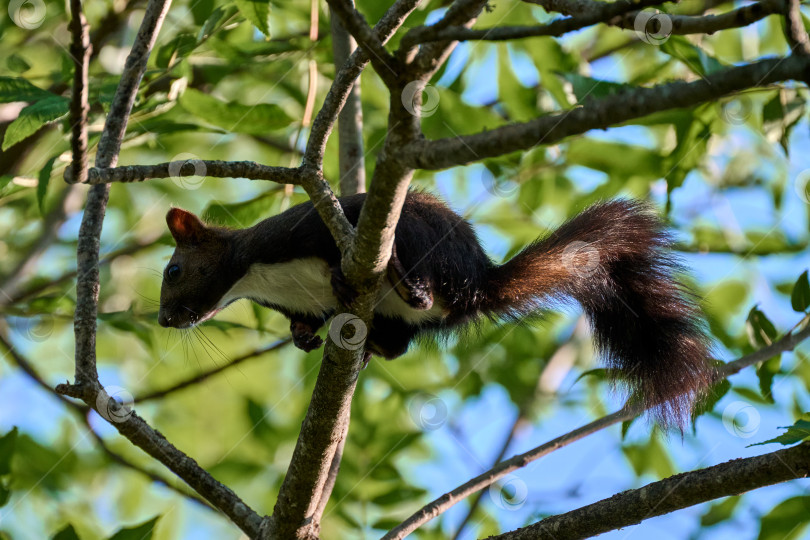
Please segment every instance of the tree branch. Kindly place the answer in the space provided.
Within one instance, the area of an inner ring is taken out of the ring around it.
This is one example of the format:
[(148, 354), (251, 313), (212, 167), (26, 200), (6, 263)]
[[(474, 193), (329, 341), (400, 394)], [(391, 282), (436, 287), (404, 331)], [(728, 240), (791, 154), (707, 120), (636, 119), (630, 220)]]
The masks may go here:
[[(337, 73), (321, 108), (315, 118), (302, 163), (304, 166), (317, 169), (321, 168), (328, 138), (355, 82), (369, 60), (364, 50), (358, 49), (351, 56)], [(382, 45), (386, 43), (420, 2), (420, 0), (398, 0), (389, 8), (374, 28), (374, 34)]]
[(68, 167), (71, 171), (72, 176), (79, 183), (83, 182), (86, 178), (88, 166), (88, 144), (87, 119), (89, 110), (88, 91), (88, 76), (90, 56), (92, 52), (89, 36), (89, 28), (83, 12), (81, 0), (70, 0), (71, 19), (69, 26), (72, 38), (69, 51), (74, 65), (74, 72), (70, 108), (70, 120), (72, 127), (71, 145), (72, 149), (72, 161)]
[[(94, 390), (98, 385), (95, 344), (99, 277), (98, 263), (99, 257), (100, 235), (109, 194), (109, 185), (93, 186), (89, 192), (79, 232), (77, 251), (77, 299), (74, 319), (76, 371), (75, 380), (76, 385), (87, 385)], [(138, 87), (146, 68), (146, 63), (170, 4), (170, 0), (150, 0), (131, 51), (127, 58), (121, 78), (112, 101), (99, 143), (96, 158), (96, 166), (102, 168), (115, 166), (128, 119), (137, 93)]]
[(490, 538), (505, 540), (526, 540), (549, 537), (558, 540), (570, 540), (586, 538), (639, 523), (643, 520), (722, 497), (741, 494), (751, 490), (799, 478), (807, 477), (810, 473), (810, 443), (803, 443), (797, 446), (754, 457), (734, 460), (715, 466), (676, 475), (640, 488), (626, 491), (590, 505), (562, 514), (550, 517), (532, 525)]
[[(342, 196), (365, 192), (365, 170), (363, 146), (363, 123), (360, 96), (360, 82), (356, 81), (338, 118), (340, 187)], [(339, 418), (337, 422), (343, 426), (340, 441), (336, 447), (320, 497), (318, 505), (313, 515), (313, 532), (319, 533), (320, 523), (337, 479), (345, 445), (350, 421), (350, 409), (346, 409), (346, 418)], [(337, 69), (346, 62), (356, 47), (354, 41), (333, 14), (331, 21), (334, 62)]]
[[(99, 281), (99, 239), (109, 192), (109, 184), (95, 185), (90, 189), (79, 233), (77, 253), (77, 302), (74, 321), (76, 344), (76, 383), (57, 385), (56, 392), (80, 399), (96, 410), (134, 444), (165, 465), (232, 520), (250, 536), (257, 535), (263, 519), (241, 501), (235, 493), (214, 479), (192, 459), (177, 449), (160, 434), (149, 426), (133, 411), (129, 411), (114, 402), (99, 385), (96, 364), (96, 324)], [(130, 113), (151, 51), (170, 4), (169, 0), (150, 0), (131, 51), (128, 57), (101, 136), (96, 158), (96, 167), (107, 168), (115, 165)], [(109, 409), (116, 413), (112, 416)]]
[[(302, 425), (289, 468), (281, 487), (271, 520), (261, 532), (262, 538), (314, 538), (318, 535), (319, 525), (315, 519), (337, 450), (347, 426), (351, 402), (361, 367), (363, 354), (362, 347), (352, 350), (341, 349), (330, 336), (327, 340), (323, 359), (307, 413)], [(301, 168), (311, 174), (321, 174), (322, 160), (326, 140), (354, 82), (367, 61), (363, 50), (357, 50), (346, 65), (338, 72), (322, 109), (317, 115)], [(376, 26), (374, 32), (383, 45), (419, 2), (412, 0), (400, 0), (394, 4)], [(351, 323), (358, 332), (356, 324), (366, 325), (372, 316), (377, 282), (356, 287), (359, 295), (352, 307)], [(344, 244), (347, 249), (342, 251), (344, 264), (356, 250), (356, 238), (352, 235), (352, 241)], [(357, 285), (348, 274), (349, 283)], [(338, 317), (347, 312), (339, 310)]]
[[(340, 185), (340, 194), (345, 195), (366, 192), (366, 177), (364, 161), (363, 123), (360, 82), (354, 84), (338, 117), (338, 129)], [(333, 52), (335, 66), (337, 70), (348, 61), (356, 48), (355, 42), (341, 24), (338, 18), (332, 16), (331, 21)]]
[[(95, 185), (121, 182), (122, 183), (139, 182), (151, 179), (166, 178), (179, 178), (193, 176), (224, 178), (245, 178), (253, 180), (268, 180), (283, 184), (293, 184), (298, 185), (302, 183), (302, 174), (300, 168), (275, 167), (248, 161), (187, 160), (183, 161), (166, 162), (153, 165), (137, 165), (103, 168), (94, 167), (90, 169), (85, 183)], [(70, 169), (65, 169), (65, 177), (67, 181), (72, 181)]]
[(790, 46), (791, 51), (801, 55), (810, 55), (810, 39), (804, 25), (801, 12), (801, 5), (800, 0), (783, 0), (785, 12), (786, 38)]
[[(700, 33), (710, 34), (722, 30), (747, 26), (771, 14), (782, 12), (782, 0), (764, 0), (717, 15), (663, 14), (671, 24), (670, 34), (680, 35)], [(560, 1), (552, 0), (534, 1), (548, 11), (555, 11), (568, 15), (590, 17), (595, 13), (605, 9), (605, 3), (592, 0)], [(600, 21), (610, 25), (629, 30), (635, 30), (635, 24), (639, 11), (630, 11), (612, 18)], [(532, 34), (516, 36), (517, 37), (531, 37)], [(525, 27), (525, 31), (529, 32), (531, 27)], [(558, 22), (553, 20), (548, 26)], [(520, 28), (515, 26), (515, 33)]]
[(435, 140), (420, 140), (411, 142), (399, 151), (399, 159), (411, 167), (433, 170), (456, 166), (537, 146), (555, 143), (566, 137), (640, 118), (659, 111), (689, 107), (752, 87), (759, 87), (786, 80), (803, 80), (809, 76), (810, 60), (804, 57), (792, 56), (788, 58), (768, 59), (714, 73), (694, 82), (675, 82), (648, 88), (641, 88), (597, 100), (589, 101), (583, 106), (538, 118), (525, 123), (513, 124), (476, 134)]
[(401, 70), (398, 61), (385, 48), (382, 42), (374, 31), (368, 24), (365, 19), (355, 8), (351, 0), (327, 0), (333, 15), (338, 16), (343, 26), (365, 51), (377, 73), (389, 87), (396, 84), (397, 76)]
[(506, 27), (496, 27), (485, 29), (473, 29), (462, 26), (448, 26), (440, 29), (433, 26), (425, 26), (414, 28), (402, 39), (407, 46), (414, 46), (419, 43), (454, 40), (458, 41), (473, 40), (479, 40), (498, 41), (540, 36), (552, 36), (559, 37), (566, 33), (584, 28), (599, 23), (611, 24), (610, 20), (632, 11), (651, 6), (663, 4), (666, 0), (618, 0), (610, 3), (600, 2), (594, 2), (599, 8), (588, 10), (584, 15), (555, 20), (550, 23), (542, 25)]
[[(615, 424), (636, 418), (645, 411), (641, 406), (628, 404), (620, 410), (598, 419), (522, 454), (517, 455), (496, 465), (496, 466), (427, 504), (385, 535), (384, 540), (401, 539), (432, 519), (445, 512), (460, 501), (476, 492), (486, 488), (513, 471), (526, 466), (529, 463), (585, 437)], [(717, 370), (715, 383), (747, 367), (757, 364), (783, 352), (792, 350), (800, 343), (810, 337), (810, 326), (799, 331), (790, 333), (771, 345), (733, 361), (727, 363)]]

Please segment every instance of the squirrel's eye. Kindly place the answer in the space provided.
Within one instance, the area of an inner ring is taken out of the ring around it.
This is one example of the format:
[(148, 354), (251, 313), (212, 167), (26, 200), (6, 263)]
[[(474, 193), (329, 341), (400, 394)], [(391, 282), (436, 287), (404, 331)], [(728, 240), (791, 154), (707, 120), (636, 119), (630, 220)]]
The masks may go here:
[(181, 272), (180, 267), (175, 264), (170, 266), (167, 270), (167, 278), (170, 280), (174, 280), (178, 278)]

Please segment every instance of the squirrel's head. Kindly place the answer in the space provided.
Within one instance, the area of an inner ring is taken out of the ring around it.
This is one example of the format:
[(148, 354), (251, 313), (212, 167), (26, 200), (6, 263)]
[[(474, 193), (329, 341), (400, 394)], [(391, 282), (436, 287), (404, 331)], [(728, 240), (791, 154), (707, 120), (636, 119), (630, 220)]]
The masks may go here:
[(178, 208), (171, 208), (166, 217), (168, 227), (176, 243), (176, 248), (163, 273), (158, 321), (161, 326), (179, 328), (191, 327), (212, 317), (223, 307), (220, 301), (236, 279), (231, 274), (235, 271), (231, 260), (233, 249), (233, 233), (227, 230), (206, 226), (196, 215)]

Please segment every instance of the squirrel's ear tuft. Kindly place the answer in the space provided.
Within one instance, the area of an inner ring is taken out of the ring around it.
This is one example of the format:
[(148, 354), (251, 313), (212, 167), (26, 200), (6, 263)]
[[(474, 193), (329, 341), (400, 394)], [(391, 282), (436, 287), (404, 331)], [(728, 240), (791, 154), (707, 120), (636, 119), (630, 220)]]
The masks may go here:
[(207, 228), (197, 216), (180, 208), (171, 208), (167, 214), (166, 219), (168, 227), (177, 244), (195, 244), (201, 242), (204, 238), (207, 231)]

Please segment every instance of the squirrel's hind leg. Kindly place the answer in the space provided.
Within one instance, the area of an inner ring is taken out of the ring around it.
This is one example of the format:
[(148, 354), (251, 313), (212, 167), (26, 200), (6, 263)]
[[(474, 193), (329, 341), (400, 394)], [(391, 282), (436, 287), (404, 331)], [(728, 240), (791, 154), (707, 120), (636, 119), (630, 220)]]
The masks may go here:
[(433, 294), (430, 285), (430, 280), (425, 276), (419, 275), (415, 269), (408, 271), (403, 265), (397, 255), (395, 244), (392, 249), (392, 255), (387, 268), (387, 277), (392, 286), (399, 296), (411, 307), (418, 310), (429, 310), (433, 305)]

